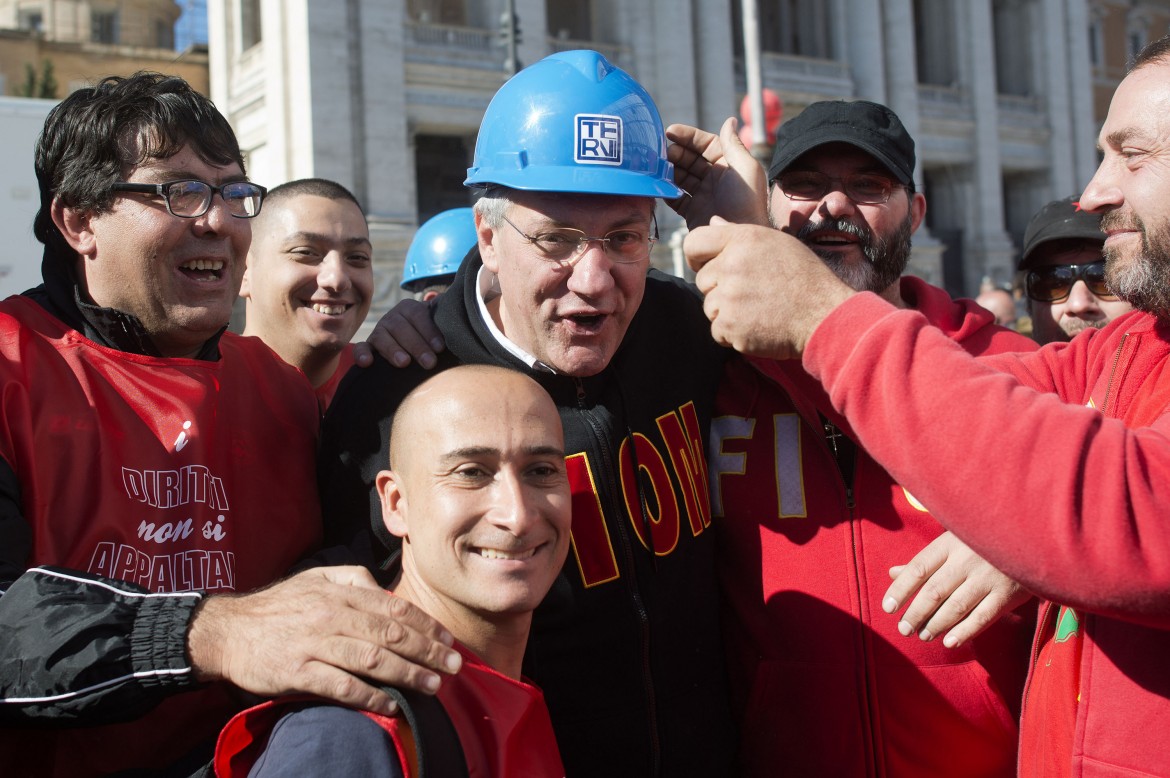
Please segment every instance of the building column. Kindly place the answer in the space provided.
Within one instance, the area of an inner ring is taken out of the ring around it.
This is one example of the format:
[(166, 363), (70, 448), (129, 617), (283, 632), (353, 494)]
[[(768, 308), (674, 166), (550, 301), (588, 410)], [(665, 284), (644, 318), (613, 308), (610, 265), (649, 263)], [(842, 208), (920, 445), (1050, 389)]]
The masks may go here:
[(404, 225), (414, 225), (417, 195), (415, 184), (413, 146), (407, 119), (404, 28), (402, 22), (406, 17), (405, 0), (347, 0), (351, 8), (348, 39), (357, 41), (350, 65), (354, 105), (355, 139), (359, 144), (353, 149), (352, 176), (355, 184), (364, 194), (363, 204), (370, 215)]
[(848, 5), (847, 12), (834, 16), (845, 20), (846, 43), (844, 53), (849, 65), (857, 97), (883, 104), (888, 104), (886, 61), (884, 51), (887, 40), (902, 40), (901, 35), (891, 39), (882, 34), (885, 30), (883, 23), (883, 11), (880, 0), (852, 0)]
[[(545, 0), (515, 0), (516, 13), (520, 20), (521, 40), (517, 48), (517, 56), (522, 67), (527, 67), (542, 59), (550, 53), (548, 45), (548, 20)], [(498, 2), (502, 14), (504, 6), (504, 2)], [(404, 0), (396, 0), (396, 5), (400, 5)]]
[(970, 46), (966, 71), (974, 118), (973, 157), (971, 176), (973, 200), (968, 206), (970, 210), (969, 229), (965, 229), (965, 291), (972, 294), (978, 290), (982, 277), (989, 276), (999, 283), (1007, 283), (1014, 274), (1014, 248), (1004, 228), (1002, 166), (1000, 161), (998, 127), (999, 121), (995, 66), (995, 50), (991, 0), (965, 0), (956, 5), (961, 29), (965, 29)]
[[(1065, 12), (1066, 0), (1041, 0), (1040, 15), (1045, 21), (1039, 27), (1039, 50), (1044, 55), (1033, 58), (1040, 69), (1037, 80), (1048, 121), (1050, 136), (1049, 145), (1049, 182), (1055, 197), (1065, 197), (1078, 187), (1076, 162), (1073, 146), (1074, 128), (1071, 92), (1078, 90), (1089, 92), (1087, 79), (1079, 84), (1069, 78), (1073, 60), (1069, 55), (1068, 21)], [(1077, 58), (1084, 61), (1087, 70), (1087, 58)], [(1082, 32), (1082, 39), (1087, 32), (1087, 26)]]
[[(698, 24), (693, 27), (693, 50), (695, 61), (696, 95), (696, 112), (697, 126), (716, 133), (727, 118), (737, 114), (739, 105), (736, 92), (732, 36), (738, 33), (729, 24)], [(703, 13), (715, 18), (731, 19), (731, 3), (741, 0), (709, 0), (703, 7)], [(685, 117), (663, 116), (664, 122), (684, 121)]]
[[(1070, 91), (1070, 121), (1072, 129), (1071, 137), (1075, 190), (1079, 192), (1086, 186), (1097, 168), (1096, 139), (1098, 129), (1094, 116), (1092, 78), (1092, 66), (1087, 56), (1069, 56), (1067, 60), (1066, 83)], [(1085, 44), (1085, 37), (1089, 28), (1089, 12), (1087, 0), (1066, 0), (1067, 52), (1082, 52)]]
[[(900, 41), (896, 46), (884, 45), (887, 105), (898, 115), (910, 136), (915, 139), (917, 162), (914, 175), (916, 189), (927, 196), (929, 205), (929, 193), (924, 191), (922, 138), (918, 94), (917, 59), (914, 34), (915, 22), (911, 0), (884, 0), (881, 10), (882, 38), (886, 41)], [(912, 254), (907, 271), (941, 287), (943, 281), (942, 255), (944, 247), (930, 232), (924, 221), (914, 235)]]

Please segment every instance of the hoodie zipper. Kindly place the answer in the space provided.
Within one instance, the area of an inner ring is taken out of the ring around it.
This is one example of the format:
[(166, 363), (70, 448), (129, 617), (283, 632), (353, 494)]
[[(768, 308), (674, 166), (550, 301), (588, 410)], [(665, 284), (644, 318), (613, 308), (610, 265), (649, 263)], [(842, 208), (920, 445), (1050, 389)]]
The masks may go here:
[(1126, 341), (1129, 337), (1129, 333), (1124, 333), (1117, 349), (1115, 353), (1105, 394), (1100, 411), (1105, 416), (1108, 406), (1112, 387), (1116, 372)]
[[(657, 709), (651, 667), (649, 615), (637, 584), (635, 562), (632, 543), (625, 521), (617, 520), (614, 529), (619, 541), (622, 556), (629, 574), (622, 577), (625, 582), (638, 621), (640, 633), (640, 653), (643, 684), (647, 708), (648, 727), (651, 740), (651, 776), (659, 776), (661, 768), (661, 748), (658, 727)], [(586, 392), (581, 378), (574, 377), (579, 411), (592, 431), (600, 453), (603, 472), (613, 474), (612, 484), (620, 484), (620, 462), (616, 462), (606, 438), (593, 416), (585, 406)], [(618, 517), (622, 516), (622, 509), (615, 490), (610, 499), (610, 515)], [(650, 554), (654, 554), (651, 540)], [(639, 475), (635, 472), (636, 481)]]

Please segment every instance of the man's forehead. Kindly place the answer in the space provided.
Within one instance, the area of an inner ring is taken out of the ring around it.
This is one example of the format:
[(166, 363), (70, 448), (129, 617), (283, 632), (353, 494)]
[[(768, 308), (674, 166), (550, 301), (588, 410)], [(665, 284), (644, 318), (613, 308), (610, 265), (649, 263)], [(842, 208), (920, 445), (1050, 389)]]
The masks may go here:
[(1165, 143), (1170, 126), (1166, 116), (1170, 111), (1170, 61), (1146, 64), (1126, 76), (1116, 90), (1107, 115), (1099, 136), (1098, 148), (1118, 148), (1129, 142), (1147, 143), (1160, 140)]

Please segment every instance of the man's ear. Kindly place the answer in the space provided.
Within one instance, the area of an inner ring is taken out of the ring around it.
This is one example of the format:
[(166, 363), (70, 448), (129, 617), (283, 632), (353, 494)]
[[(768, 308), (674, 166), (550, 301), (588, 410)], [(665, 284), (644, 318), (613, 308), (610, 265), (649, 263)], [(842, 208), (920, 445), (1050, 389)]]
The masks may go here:
[(92, 256), (96, 250), (96, 243), (91, 222), (94, 215), (90, 212), (84, 211), (64, 205), (59, 197), (54, 197), (50, 210), (52, 220), (67, 242), (78, 254), (84, 257)]
[(923, 194), (919, 192), (915, 192), (911, 198), (910, 204), (911, 226), (911, 233), (915, 232), (919, 227), (924, 219), (927, 208), (927, 201)]
[(406, 497), (402, 489), (399, 476), (395, 471), (383, 470), (376, 475), (376, 487), (381, 500), (383, 522), (389, 532), (396, 537), (406, 538), (408, 529), (406, 519)]
[(247, 256), (246, 266), (238, 296), (245, 299), (251, 299), (250, 283), (251, 253), (249, 252)]
[(495, 244), (496, 230), (488, 226), (481, 213), (475, 211), (474, 217), (480, 255), (485, 267), (492, 273), (498, 273), (499, 263)]

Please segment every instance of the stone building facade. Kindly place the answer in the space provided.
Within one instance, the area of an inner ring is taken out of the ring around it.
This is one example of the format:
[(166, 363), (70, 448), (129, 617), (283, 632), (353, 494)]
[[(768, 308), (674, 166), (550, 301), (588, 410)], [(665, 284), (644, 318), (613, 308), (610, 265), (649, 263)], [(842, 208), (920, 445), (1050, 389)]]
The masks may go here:
[[(746, 88), (739, 0), (344, 0), (212, 0), (208, 6), (212, 96), (237, 129), (255, 179), (269, 185), (304, 176), (327, 176), (352, 187), (369, 212), (378, 257), (376, 298), (371, 319), (397, 299), (402, 258), (417, 224), (443, 209), (469, 204), (470, 194), (461, 186), (484, 107), (506, 76), (506, 48), (500, 44), (501, 16), (513, 2), (521, 31), (517, 59), (527, 65), (558, 49), (594, 47), (639, 79), (655, 98), (666, 122), (681, 121), (713, 129), (736, 111)], [(1105, 0), (759, 0), (763, 84), (780, 94), (789, 118), (817, 99), (866, 99), (887, 103), (899, 113), (919, 143), (917, 181), (929, 200), (926, 228), (916, 237), (912, 271), (961, 294), (973, 295), (983, 277), (1008, 282), (1026, 221), (1046, 201), (1075, 192), (1087, 182), (1096, 164), (1095, 137), (1110, 96), (1133, 49), (1168, 30), (1170, 3)], [(681, 225), (660, 207), (663, 237), (654, 262), (677, 269)]]

